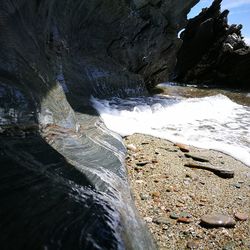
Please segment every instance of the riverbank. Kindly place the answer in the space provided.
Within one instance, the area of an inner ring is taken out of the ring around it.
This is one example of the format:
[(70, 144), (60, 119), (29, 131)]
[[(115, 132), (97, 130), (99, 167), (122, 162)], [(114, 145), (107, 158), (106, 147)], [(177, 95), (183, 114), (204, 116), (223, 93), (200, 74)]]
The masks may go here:
[[(123, 138), (128, 150), (128, 154), (126, 160), (130, 183), (135, 202), (141, 216), (147, 224), (149, 229), (154, 237), (159, 249), (241, 249), (250, 249), (249, 213), (250, 209), (250, 168), (229, 156), (219, 152), (211, 150), (206, 150), (180, 145), (175, 145), (168, 141), (150, 136), (137, 134)], [(232, 223), (224, 227), (210, 228), (204, 227), (199, 223), (204, 215), (216, 214), (215, 213), (223, 214), (228, 216)], [(204, 169), (190, 168), (190, 166), (215, 166), (234, 174), (234, 178), (226, 178), (219, 176), (215, 173)]]

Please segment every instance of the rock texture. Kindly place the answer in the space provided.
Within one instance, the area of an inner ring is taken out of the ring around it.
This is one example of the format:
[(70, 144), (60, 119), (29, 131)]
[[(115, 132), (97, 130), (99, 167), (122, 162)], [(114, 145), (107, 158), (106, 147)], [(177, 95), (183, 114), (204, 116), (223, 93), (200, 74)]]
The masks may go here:
[(220, 7), (222, 0), (215, 0), (211, 6), (211, 7), (203, 9), (201, 13), (197, 17), (190, 19), (184, 32), (181, 33), (181, 38), (183, 42), (182, 46), (178, 54), (178, 62), (176, 68), (175, 77), (177, 81), (186, 83), (219, 85), (239, 88), (250, 89), (250, 82), (249, 78), (250, 66), (250, 48), (245, 43), (241, 33), (242, 25), (229, 25), (227, 18), (229, 11), (225, 10), (221, 14)]
[(120, 139), (105, 128), (95, 111), (91, 108), (89, 98), (93, 95), (99, 97), (135, 95), (146, 93), (146, 89), (167, 78), (172, 71), (176, 61), (176, 53), (181, 43), (176, 37), (179, 30), (184, 27), (187, 13), (198, 0), (183, 1), (179, 0), (93, 0), (89, 1), (75, 0), (46, 0), (42, 1), (14, 0), (0, 1), (0, 157), (1, 174), (0, 195), (0, 240), (2, 249), (155, 249), (154, 243), (135, 211), (128, 184), (124, 165), (125, 149)]

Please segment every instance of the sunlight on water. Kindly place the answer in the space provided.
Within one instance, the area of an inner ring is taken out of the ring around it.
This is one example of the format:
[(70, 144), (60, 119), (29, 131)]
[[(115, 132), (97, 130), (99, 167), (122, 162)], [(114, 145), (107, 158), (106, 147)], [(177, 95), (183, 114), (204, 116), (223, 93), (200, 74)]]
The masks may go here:
[(152, 97), (142, 97), (125, 99), (115, 98), (107, 100), (103, 100), (92, 98), (93, 106), (97, 109), (106, 125), (109, 129), (118, 133), (123, 136), (130, 135), (134, 133), (142, 133), (151, 135), (166, 139), (174, 142), (178, 142), (187, 144), (202, 148), (219, 150), (230, 155), (250, 166), (250, 107), (237, 104), (222, 94), (198, 98), (193, 98), (162, 96), (156, 95)]

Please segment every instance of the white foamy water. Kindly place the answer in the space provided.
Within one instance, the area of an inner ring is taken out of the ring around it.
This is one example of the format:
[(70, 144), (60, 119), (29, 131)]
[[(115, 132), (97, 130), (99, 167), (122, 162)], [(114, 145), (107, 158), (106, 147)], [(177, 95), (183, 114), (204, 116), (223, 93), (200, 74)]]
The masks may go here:
[(118, 133), (123, 136), (130, 135), (134, 133), (142, 133), (158, 137), (172, 141), (207, 149), (214, 149), (228, 154), (250, 166), (250, 107), (240, 105), (233, 102), (226, 96), (220, 94), (214, 96), (199, 98), (189, 98), (162, 96), (132, 98), (126, 99), (114, 98), (107, 100), (103, 100), (92, 98), (93, 106), (96, 108), (107, 127), (111, 130)]

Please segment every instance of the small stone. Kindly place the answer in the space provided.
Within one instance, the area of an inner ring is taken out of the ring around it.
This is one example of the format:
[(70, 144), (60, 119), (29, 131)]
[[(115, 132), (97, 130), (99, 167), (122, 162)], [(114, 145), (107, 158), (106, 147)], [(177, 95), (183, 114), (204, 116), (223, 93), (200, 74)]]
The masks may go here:
[(164, 217), (157, 217), (159, 218), (154, 218), (153, 221), (154, 223), (159, 224), (163, 224), (167, 225), (171, 224), (171, 223), (168, 218)]
[(212, 214), (210, 215), (206, 215), (201, 218), (201, 224), (205, 226), (212, 227), (234, 227), (236, 223), (234, 219), (229, 216), (221, 214)]
[(237, 183), (233, 184), (233, 185), (235, 188), (240, 189), (241, 188), (241, 184)]
[(239, 212), (235, 213), (234, 215), (237, 220), (244, 221), (248, 220), (249, 217), (248, 214)]
[(135, 183), (140, 184), (144, 183), (144, 181), (142, 180), (135, 180)]
[(153, 219), (150, 217), (144, 217), (144, 220), (148, 223), (152, 223)]
[(149, 195), (141, 193), (140, 196), (141, 200), (148, 200), (149, 199)]
[(156, 191), (154, 192), (152, 192), (151, 195), (154, 199), (156, 197), (159, 198), (160, 196), (160, 192)]
[(190, 249), (198, 249), (199, 247), (199, 246), (198, 242), (194, 241), (189, 241), (187, 244), (187, 248)]
[(179, 215), (173, 212), (169, 215), (171, 219), (178, 219), (179, 217)]
[(149, 161), (140, 161), (136, 163), (136, 165), (141, 167), (146, 165), (150, 163)]
[(188, 218), (185, 217), (181, 217), (177, 219), (177, 222), (184, 223), (189, 224), (187, 223), (193, 222)]
[(155, 159), (154, 158), (151, 162), (154, 164), (158, 163), (159, 162)]
[(184, 204), (179, 203), (175, 205), (177, 206), (176, 207), (180, 208), (184, 207)]
[(183, 152), (189, 152), (190, 151), (188, 146), (184, 144), (179, 143), (175, 143), (175, 147), (176, 146)]
[(133, 152), (137, 152), (138, 151), (137, 147), (133, 144), (128, 144), (127, 147), (127, 149), (133, 151)]

